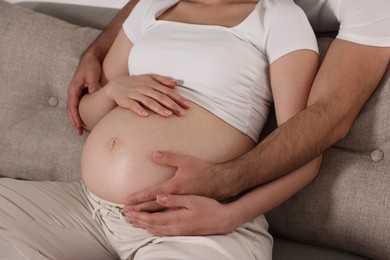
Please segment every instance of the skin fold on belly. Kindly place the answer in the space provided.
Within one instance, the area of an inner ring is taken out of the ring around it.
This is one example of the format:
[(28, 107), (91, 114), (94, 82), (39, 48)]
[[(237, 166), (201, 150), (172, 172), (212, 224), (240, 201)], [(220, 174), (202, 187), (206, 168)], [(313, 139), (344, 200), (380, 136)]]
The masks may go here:
[(123, 204), (128, 196), (134, 192), (164, 181), (172, 177), (176, 170), (175, 168), (159, 165), (153, 162), (152, 153), (156, 151), (169, 151), (194, 156), (198, 158), (214, 162), (223, 162), (241, 155), (252, 148), (254, 144), (251, 139), (209, 112), (194, 104), (183, 117), (173, 116), (166, 118), (152, 113), (146, 118), (140, 117), (131, 111), (118, 107), (113, 110), (104, 117), (91, 132), (84, 146), (81, 161), (81, 169), (84, 182), (91, 192), (103, 199), (116, 203)]

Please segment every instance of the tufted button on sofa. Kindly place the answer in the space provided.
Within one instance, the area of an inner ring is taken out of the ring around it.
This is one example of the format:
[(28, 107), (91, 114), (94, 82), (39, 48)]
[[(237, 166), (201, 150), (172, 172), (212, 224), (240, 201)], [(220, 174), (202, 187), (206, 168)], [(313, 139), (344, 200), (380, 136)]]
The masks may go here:
[[(13, 5), (0, 0), (0, 176), (32, 180), (44, 180), (75, 181), (80, 179), (80, 153), (87, 134), (78, 137), (73, 131), (66, 114), (67, 87), (78, 64), (79, 59), (85, 49), (99, 34), (116, 13), (116, 9), (110, 9), (38, 2)], [(359, 115), (347, 137), (326, 151), (319, 175), (310, 185), (286, 202), (266, 215), (270, 225), (270, 232), (275, 236), (274, 255), (275, 260), (314, 259), (318, 260), (327, 259), (390, 259), (390, 78), (390, 68), (375, 92)], [(333, 39), (319, 37), (320, 56), (323, 57)], [(6, 255), (7, 243), (0, 239), (0, 256)], [(272, 130), (272, 116), (267, 127)]]

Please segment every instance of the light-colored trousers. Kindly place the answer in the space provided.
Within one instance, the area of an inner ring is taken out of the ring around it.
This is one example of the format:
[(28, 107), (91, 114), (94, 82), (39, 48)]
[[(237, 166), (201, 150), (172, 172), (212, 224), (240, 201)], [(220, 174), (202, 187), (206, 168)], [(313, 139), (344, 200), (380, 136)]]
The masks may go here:
[(45, 259), (61, 260), (96, 259), (133, 259), (137, 260), (150, 259), (181, 259), (185, 260), (198, 259), (230, 259), (234, 260), (267, 259), (272, 259), (272, 238), (267, 231), (268, 225), (263, 216), (241, 226), (234, 232), (227, 235), (205, 236), (182, 236), (162, 237), (152, 236), (143, 229), (135, 228), (125, 220), (121, 214), (119, 206), (102, 200), (90, 194), (81, 182), (66, 183), (62, 182), (41, 182), (16, 180), (4, 178), (0, 178), (0, 258), (9, 260), (26, 259), (38, 260)]

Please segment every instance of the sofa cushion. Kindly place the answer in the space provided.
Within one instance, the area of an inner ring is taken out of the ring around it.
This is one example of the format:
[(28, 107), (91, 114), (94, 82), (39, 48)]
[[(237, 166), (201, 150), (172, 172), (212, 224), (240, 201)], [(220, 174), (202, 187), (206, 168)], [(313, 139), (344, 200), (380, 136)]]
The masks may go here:
[(18, 2), (18, 5), (40, 13), (46, 14), (60, 19), (67, 22), (81, 26), (86, 27), (96, 28), (100, 30), (104, 29), (111, 21), (117, 13), (119, 9), (111, 8), (70, 4), (50, 2)]
[[(16, 178), (43, 180), (62, 180), (67, 181), (79, 179), (79, 161), (81, 148), (86, 136), (80, 138), (74, 134), (66, 114), (66, 90), (82, 52), (98, 34), (97, 30), (75, 26), (62, 21), (13, 6), (0, 0), (0, 150), (0, 175)], [(282, 237), (343, 249), (376, 259), (386, 259), (390, 254), (388, 246), (390, 239), (390, 202), (389, 198), (390, 190), (389, 160), (390, 148), (388, 106), (390, 95), (389, 71), (381, 85), (360, 114), (348, 136), (325, 153), (321, 171), (317, 179), (300, 193), (267, 215), (272, 232)], [(322, 38), (319, 45), (323, 55), (331, 40)]]
[(0, 175), (9, 177), (36, 180), (62, 180), (67, 181), (80, 179), (79, 161), (82, 144), (86, 136), (78, 137), (72, 129), (66, 114), (67, 87), (78, 64), (80, 56), (86, 48), (98, 35), (99, 31), (95, 29), (79, 27), (45, 15), (39, 14), (0, 0), (0, 77), (1, 81), (0, 90)]
[[(390, 109), (390, 67), (380, 85), (360, 113), (347, 137), (325, 152), (319, 176), (310, 185), (284, 204), (267, 214), (267, 218), (272, 232), (282, 237), (338, 248), (360, 254), (373, 259), (387, 259), (390, 255), (390, 142)], [(321, 54), (324, 54), (331, 41), (323, 39), (319, 41)]]

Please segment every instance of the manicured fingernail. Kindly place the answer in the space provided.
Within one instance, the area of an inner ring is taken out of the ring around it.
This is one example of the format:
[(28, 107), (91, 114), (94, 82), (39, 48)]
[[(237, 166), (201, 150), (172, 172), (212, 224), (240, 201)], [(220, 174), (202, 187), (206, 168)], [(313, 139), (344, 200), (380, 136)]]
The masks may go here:
[(154, 152), (153, 156), (155, 157), (153, 158), (160, 159), (162, 156), (161, 152)]
[(168, 199), (169, 198), (165, 195), (158, 195), (157, 198), (157, 202), (166, 202)]
[(181, 80), (174, 79), (173, 81), (178, 85), (182, 85), (185, 83), (183, 82), (185, 81)]
[(190, 107), (192, 104), (193, 103), (189, 100), (187, 100), (183, 103), (187, 106)]
[(164, 115), (168, 116), (172, 115), (172, 111), (166, 109), (163, 111)]
[(145, 117), (149, 115), (145, 110), (142, 110), (140, 113), (141, 116)]
[(184, 109), (179, 109), (178, 111), (179, 115), (185, 115), (185, 113), (186, 113)]

